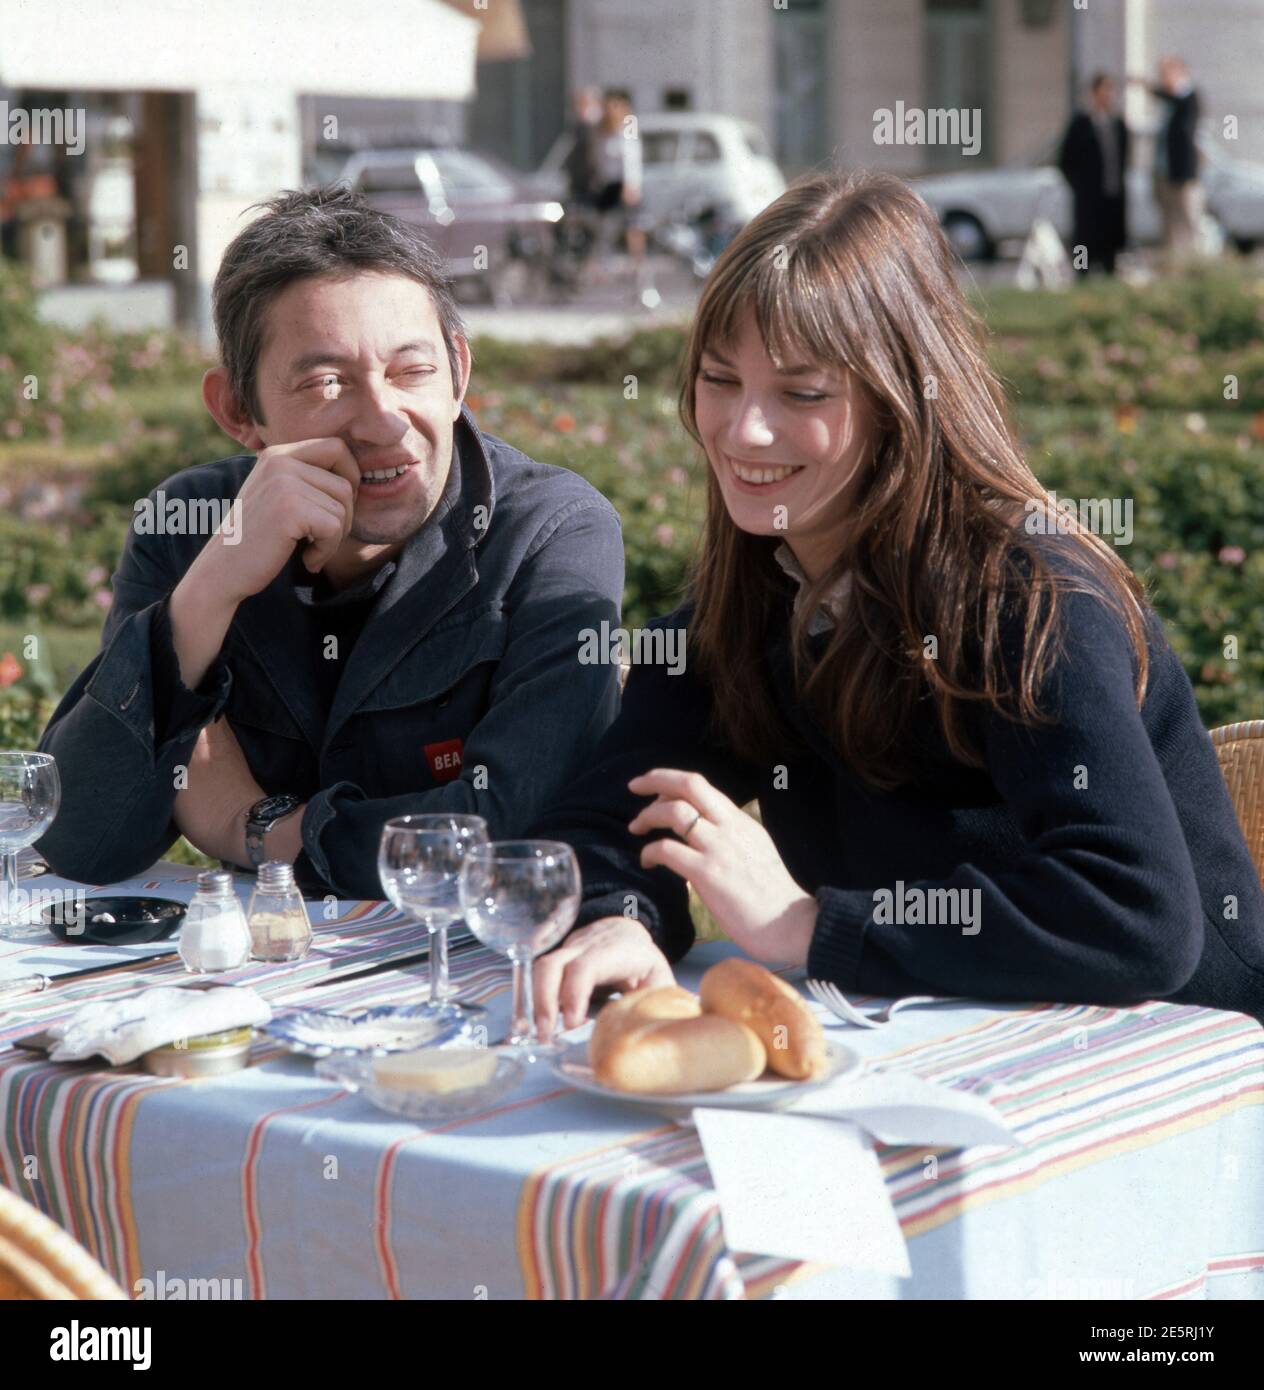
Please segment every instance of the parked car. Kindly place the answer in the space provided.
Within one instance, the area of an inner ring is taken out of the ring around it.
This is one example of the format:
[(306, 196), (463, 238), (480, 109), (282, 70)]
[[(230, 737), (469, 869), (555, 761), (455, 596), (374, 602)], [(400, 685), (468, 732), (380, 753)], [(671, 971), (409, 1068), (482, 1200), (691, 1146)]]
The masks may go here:
[(530, 263), (552, 245), (554, 226), (563, 216), (561, 202), (540, 196), (532, 182), (491, 156), (452, 146), (424, 148), (372, 150), (351, 155), (339, 177), (364, 195), (372, 206), (423, 226), (447, 260), (458, 287), (478, 286), (495, 304), (510, 304), (526, 284)]
[[(692, 112), (666, 111), (637, 115), (643, 170), (642, 207), (648, 221), (655, 224), (673, 221), (689, 221), (711, 208), (724, 220), (744, 224), (782, 193), (787, 183), (770, 154), (759, 126), (734, 117)], [(567, 191), (563, 165), (573, 145), (573, 131), (564, 131), (551, 148), (535, 178), (536, 187), (547, 196), (563, 201)]]
[[(1071, 192), (1055, 164), (1059, 141), (1050, 141), (1034, 155), (994, 168), (912, 178), (911, 183), (938, 216), (949, 240), (963, 260), (994, 258), (1005, 241), (1025, 241), (1037, 216), (1050, 219), (1065, 242), (1070, 240), (1073, 225)], [(1249, 251), (1264, 235), (1264, 166), (1226, 155), (1221, 147), (1209, 140), (1200, 140), (1207, 211), (1219, 222), (1225, 234), (1240, 250)], [(1135, 161), (1125, 176), (1129, 241), (1137, 245), (1153, 244), (1159, 240), (1160, 222), (1148, 162)]]

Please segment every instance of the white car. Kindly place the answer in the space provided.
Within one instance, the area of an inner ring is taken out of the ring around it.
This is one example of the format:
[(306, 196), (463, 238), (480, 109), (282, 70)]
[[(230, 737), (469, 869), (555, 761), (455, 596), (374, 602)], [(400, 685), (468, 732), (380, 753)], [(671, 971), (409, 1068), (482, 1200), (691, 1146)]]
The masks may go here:
[[(995, 257), (1004, 241), (1025, 241), (1037, 217), (1050, 219), (1066, 243), (1073, 229), (1072, 199), (1068, 185), (1055, 164), (1059, 142), (1052, 142), (1035, 155), (995, 168), (913, 178), (910, 183), (938, 215), (948, 239), (963, 260)], [(1206, 208), (1240, 250), (1249, 251), (1264, 235), (1264, 166), (1229, 156), (1211, 140), (1199, 140)], [(1148, 245), (1159, 240), (1160, 224), (1148, 160), (1138, 161), (1136, 152), (1126, 178), (1129, 244)], [(1134, 148), (1151, 142), (1142, 132), (1134, 140)]]
[[(642, 208), (650, 221), (689, 220), (707, 208), (714, 208), (728, 221), (744, 224), (786, 190), (785, 178), (769, 153), (762, 131), (752, 122), (729, 116), (689, 112), (669, 111), (637, 115), (643, 167)], [(569, 130), (558, 137), (536, 175), (539, 188), (549, 196), (564, 201), (567, 187), (563, 166), (574, 139)]]

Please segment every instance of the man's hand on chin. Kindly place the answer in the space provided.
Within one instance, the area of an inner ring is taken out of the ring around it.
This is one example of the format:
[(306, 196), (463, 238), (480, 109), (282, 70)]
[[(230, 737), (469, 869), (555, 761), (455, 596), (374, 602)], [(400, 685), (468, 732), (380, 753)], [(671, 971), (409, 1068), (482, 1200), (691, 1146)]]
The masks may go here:
[[(202, 729), (189, 762), (187, 788), (177, 793), (173, 819), (181, 832), (203, 854), (248, 868), (250, 862), (245, 839), (246, 820), (250, 807), (267, 794), (256, 781), (227, 720), (223, 717)], [(301, 836), (302, 810), (280, 820), (267, 836), (267, 857), (293, 862), (302, 848)]]

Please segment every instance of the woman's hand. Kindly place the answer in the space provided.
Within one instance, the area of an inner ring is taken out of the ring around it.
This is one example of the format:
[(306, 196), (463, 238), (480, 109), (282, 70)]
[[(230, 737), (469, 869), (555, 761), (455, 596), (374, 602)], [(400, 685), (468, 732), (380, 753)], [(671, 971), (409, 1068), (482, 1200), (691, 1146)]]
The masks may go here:
[(817, 902), (792, 879), (765, 828), (697, 773), (657, 768), (628, 782), (633, 793), (656, 796), (629, 824), (629, 831), (639, 834), (665, 828), (675, 834), (649, 842), (640, 856), (643, 868), (664, 866), (688, 881), (726, 934), (752, 959), (778, 964), (805, 965), (817, 915)]
[(576, 1027), (585, 1020), (594, 989), (605, 986), (626, 990), (675, 984), (669, 963), (644, 926), (633, 918), (609, 917), (596, 920), (572, 932), (558, 948), (536, 959), (533, 968), (533, 985), (536, 1020), (542, 1037), (551, 1037), (557, 1013), (562, 1012), (566, 1029)]

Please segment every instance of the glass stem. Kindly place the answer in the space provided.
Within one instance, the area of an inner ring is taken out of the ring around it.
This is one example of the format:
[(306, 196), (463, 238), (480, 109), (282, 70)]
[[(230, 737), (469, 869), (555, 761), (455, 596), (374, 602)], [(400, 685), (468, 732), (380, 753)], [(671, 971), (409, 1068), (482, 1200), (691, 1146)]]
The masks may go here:
[(446, 925), (431, 929), (430, 976), (430, 999), (432, 1003), (440, 1003), (447, 999), (450, 992), (448, 960), (448, 934)]
[(19, 919), (17, 907), (18, 900), (18, 856), (16, 852), (4, 852), (3, 857), (3, 899), (0, 903), (0, 921), (7, 925), (15, 925)]
[(533, 988), (530, 956), (524, 957), (515, 951), (511, 956), (513, 972), (512, 1001), (512, 1029), (509, 1041), (511, 1045), (528, 1047), (536, 1040), (534, 1023)]

